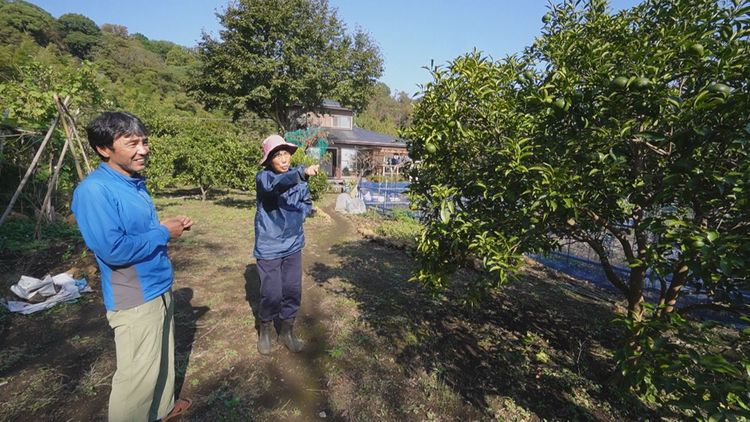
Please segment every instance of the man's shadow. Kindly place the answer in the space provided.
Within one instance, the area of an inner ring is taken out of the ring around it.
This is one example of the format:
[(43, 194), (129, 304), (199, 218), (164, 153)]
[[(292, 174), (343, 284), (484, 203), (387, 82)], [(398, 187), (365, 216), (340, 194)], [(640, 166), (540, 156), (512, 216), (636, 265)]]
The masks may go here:
[(259, 323), (260, 319), (259, 314), (261, 293), (260, 292), (260, 281), (257, 269), (257, 265), (253, 263), (246, 266), (246, 269), (244, 275), (246, 283), (245, 282), (246, 299), (249, 305), (254, 318), (256, 333), (259, 329)]
[(210, 308), (206, 306), (193, 307), (191, 301), (193, 298), (193, 290), (190, 288), (181, 288), (173, 292), (175, 307), (174, 321), (175, 323), (175, 364), (176, 368), (175, 377), (175, 397), (178, 397), (184, 384), (186, 371), (188, 367), (198, 321)]

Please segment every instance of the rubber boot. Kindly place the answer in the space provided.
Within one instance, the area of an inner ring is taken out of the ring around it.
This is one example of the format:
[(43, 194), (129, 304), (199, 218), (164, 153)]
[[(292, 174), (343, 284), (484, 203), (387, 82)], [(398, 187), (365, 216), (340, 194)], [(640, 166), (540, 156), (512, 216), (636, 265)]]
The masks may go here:
[(293, 332), (294, 319), (281, 320), (281, 327), (279, 335), (279, 342), (286, 346), (290, 351), (295, 353), (300, 352), (303, 348), (303, 344), (300, 340), (296, 338)]
[(268, 355), (271, 351), (271, 338), (274, 327), (273, 326), (273, 321), (269, 321), (267, 322), (261, 322), (259, 330), (258, 342), (257, 344), (258, 352), (263, 355)]

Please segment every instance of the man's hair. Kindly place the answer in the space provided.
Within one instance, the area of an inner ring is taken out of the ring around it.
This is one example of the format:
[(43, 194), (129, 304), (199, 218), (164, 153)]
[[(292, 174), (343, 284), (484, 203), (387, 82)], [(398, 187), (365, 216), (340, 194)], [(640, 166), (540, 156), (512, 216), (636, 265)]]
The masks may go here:
[(105, 147), (112, 150), (114, 140), (122, 136), (148, 136), (148, 132), (142, 121), (136, 116), (127, 112), (104, 112), (93, 120), (87, 127), (86, 130), (89, 143), (94, 150), (98, 154), (97, 147)]

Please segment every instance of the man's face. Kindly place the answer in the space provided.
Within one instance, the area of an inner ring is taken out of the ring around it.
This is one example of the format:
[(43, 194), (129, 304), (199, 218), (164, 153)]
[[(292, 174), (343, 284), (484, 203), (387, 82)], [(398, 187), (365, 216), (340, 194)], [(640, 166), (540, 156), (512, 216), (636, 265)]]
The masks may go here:
[(288, 171), (290, 165), (291, 157), (290, 153), (286, 150), (282, 149), (274, 153), (272, 157), (271, 164), (272, 170), (276, 173), (284, 173)]
[(109, 159), (107, 161), (110, 167), (124, 175), (131, 177), (143, 170), (146, 166), (148, 156), (150, 152), (147, 137), (142, 135), (124, 135), (116, 138), (113, 142), (112, 149), (104, 147), (97, 147), (98, 152), (103, 156)]

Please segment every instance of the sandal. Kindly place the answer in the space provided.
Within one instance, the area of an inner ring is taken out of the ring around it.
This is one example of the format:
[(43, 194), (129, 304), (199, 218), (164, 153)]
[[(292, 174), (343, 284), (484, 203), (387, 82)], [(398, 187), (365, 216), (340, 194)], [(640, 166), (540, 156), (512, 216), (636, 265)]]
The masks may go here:
[(192, 399), (183, 398), (179, 398), (181, 399), (176, 400), (173, 408), (166, 417), (161, 420), (162, 422), (166, 422), (180, 416), (184, 413), (191, 407), (192, 403)]

